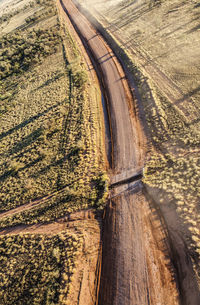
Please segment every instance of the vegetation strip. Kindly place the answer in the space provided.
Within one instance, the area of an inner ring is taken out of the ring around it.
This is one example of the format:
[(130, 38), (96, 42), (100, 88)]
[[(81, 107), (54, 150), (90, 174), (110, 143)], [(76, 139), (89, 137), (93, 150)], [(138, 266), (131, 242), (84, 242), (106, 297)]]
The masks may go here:
[[(93, 292), (93, 266), (98, 253), (100, 220), (96, 221), (93, 211), (100, 211), (104, 205), (107, 194), (107, 176), (104, 171), (105, 166), (103, 142), (103, 130), (101, 114), (101, 94), (97, 85), (91, 86), (91, 80), (80, 51), (69, 33), (65, 21), (58, 12), (54, 0), (36, 0), (24, 7), (22, 2), (20, 10), (3, 16), (0, 20), (1, 33), (0, 38), (0, 151), (0, 226), (1, 234), (0, 238), (1, 284), (1, 292), (6, 289), (7, 293), (0, 293), (0, 303), (7, 305), (12, 303), (17, 305), (26, 304), (67, 304), (69, 298), (76, 298), (72, 282), (76, 280), (76, 269), (82, 272), (84, 282), (86, 269), (90, 269), (88, 281), (91, 295)], [(17, 30), (11, 27), (18, 16), (20, 23)], [(84, 266), (77, 265), (77, 257), (84, 262)], [(87, 232), (82, 228), (87, 221)], [(88, 251), (90, 259), (86, 259)], [(90, 246), (86, 239), (90, 239)], [(91, 224), (88, 218), (92, 218)]]
[(41, 302), (52, 304), (65, 304), (65, 300), (69, 291), (69, 285), (75, 264), (74, 263), (74, 259), (77, 255), (81, 247), (82, 236), (68, 234), (63, 232), (57, 235), (50, 237), (44, 235), (30, 234), (7, 236), (1, 237), (0, 242), (1, 266), (4, 271), (1, 275), (2, 280), (0, 285), (1, 285), (0, 299), (2, 304), (11, 304), (11, 302), (17, 304), (24, 304), (30, 302), (33, 304), (41, 304)]
[[(46, 55), (47, 59), (40, 59), (40, 64), (33, 62), (26, 63), (19, 58), (20, 65), (17, 71), (7, 70), (2, 75), (2, 85), (7, 87), (7, 79), (16, 79), (15, 74), (19, 75), (23, 84), (19, 89), (16, 85), (12, 88), (17, 88), (15, 102), (26, 92), (36, 103), (41, 94), (45, 95), (46, 101), (50, 104), (50, 96), (48, 92), (52, 92), (52, 97), (55, 97), (56, 87), (59, 92), (56, 97), (58, 102), (16, 126), (1, 132), (2, 157), (3, 163), (1, 168), (2, 174), (0, 178), (3, 190), (3, 184), (6, 193), (2, 192), (0, 207), (3, 214), (26, 204), (31, 207), (33, 201), (38, 201), (38, 205), (42, 202), (42, 209), (26, 216), (26, 224), (29, 217), (36, 220), (40, 212), (44, 210), (47, 216), (49, 206), (51, 211), (49, 220), (53, 219), (53, 210), (60, 206), (56, 217), (62, 216), (69, 207), (61, 208), (61, 204), (66, 200), (75, 201), (80, 198), (78, 210), (82, 205), (84, 209), (84, 202), (92, 206), (95, 200), (95, 188), (104, 175), (100, 143), (98, 139), (103, 136), (97, 131), (100, 121), (97, 106), (98, 101), (92, 103), (91, 98), (97, 98), (96, 93), (89, 97), (90, 86), (78, 51), (64, 24), (57, 24), (53, 36), (57, 43), (57, 49), (58, 53)], [(31, 28), (35, 26), (33, 21), (30, 28), (21, 29), (16, 39), (16, 49), (20, 38), (27, 33), (36, 33)], [(52, 65), (47, 67), (52, 71), (45, 73), (48, 56), (52, 56)], [(24, 75), (28, 73), (30, 79), (33, 70), (35, 74), (32, 80), (26, 81)], [(8, 110), (4, 109), (1, 119), (6, 120), (8, 115)], [(82, 193), (76, 197), (75, 193), (82, 183)], [(41, 83), (40, 78), (36, 77), (37, 73), (48, 80)], [(23, 215), (21, 214), (16, 217), (23, 223)], [(37, 22), (43, 22), (42, 16), (38, 15)], [(6, 106), (10, 97), (6, 97), (3, 101)], [(7, 142), (14, 139), (14, 147)], [(40, 198), (46, 198), (46, 205), (43, 199), (39, 204)], [(12, 223), (13, 219), (9, 219), (6, 224)], [(68, 56), (73, 63), (71, 65), (67, 58)], [(39, 123), (40, 127), (35, 130), (35, 126)], [(43, 29), (39, 35), (43, 38)], [(99, 168), (99, 174), (96, 176), (97, 168)], [(29, 132), (30, 125), (32, 129), (31, 135)], [(43, 72), (39, 71), (42, 64)], [(64, 98), (67, 91), (68, 99)], [(23, 55), (23, 49), (18, 53)], [(50, 199), (53, 204), (47, 204)], [(58, 100), (63, 94), (62, 101)], [(39, 51), (43, 55), (43, 48)], [(56, 56), (60, 60), (55, 62)], [(19, 41), (23, 46), (24, 41)], [(88, 171), (85, 169), (88, 163)], [(93, 194), (89, 191), (93, 188)], [(13, 39), (8, 36), (9, 41)], [(70, 207), (75, 204), (71, 202)], [(57, 72), (52, 72), (57, 68)], [(13, 114), (9, 112), (9, 117)], [(11, 193), (15, 189), (14, 195)], [(89, 192), (87, 196), (84, 192)]]

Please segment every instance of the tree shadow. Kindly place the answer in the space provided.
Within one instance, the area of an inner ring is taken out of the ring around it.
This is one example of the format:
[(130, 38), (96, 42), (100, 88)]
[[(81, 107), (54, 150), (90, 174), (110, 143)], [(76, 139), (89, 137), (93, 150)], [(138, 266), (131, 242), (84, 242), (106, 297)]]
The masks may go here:
[(199, 30), (200, 30), (200, 24), (198, 24), (198, 25), (194, 27), (188, 31), (187, 30), (187, 34), (190, 34), (195, 32)]
[[(124, 6), (122, 5), (124, 4), (119, 5), (119, 7), (115, 12), (115, 14), (117, 14), (124, 11), (124, 10), (128, 9), (138, 2), (137, 0), (133, 0), (135, 1), (130, 1), (132, 2)], [(132, 9), (131, 13), (132, 13), (136, 10), (138, 10), (146, 5), (144, 4), (140, 4), (138, 5)], [(114, 8), (109, 11), (111, 12), (115, 10), (116, 9)]]
[(5, 137), (12, 134), (14, 132), (20, 129), (33, 122), (42, 116), (46, 115), (47, 113), (55, 108), (62, 103), (60, 102), (48, 108), (42, 112), (28, 119), (5, 132), (2, 132), (0, 135), (0, 140), (1, 140)]
[(0, 176), (0, 181), (2, 182), (8, 178), (8, 177), (13, 176), (14, 172), (13, 170), (6, 170), (8, 171), (4, 172), (5, 173)]
[(200, 3), (196, 3), (194, 6), (194, 10), (195, 9), (200, 7)]
[(43, 130), (41, 127), (39, 128), (21, 140), (21, 141), (14, 145), (12, 149), (10, 150), (9, 150), (8, 154), (11, 155), (19, 152), (25, 148), (29, 146), (34, 142), (42, 135)]
[(152, 11), (162, 4), (160, 0), (149, 0), (148, 3), (146, 2), (139, 4), (131, 9), (129, 8), (133, 5), (138, 1), (135, 1), (124, 7), (120, 8), (116, 11), (116, 14), (126, 9), (130, 9), (129, 10), (126, 14), (126, 16), (122, 15), (125, 13), (122, 13), (121, 18), (119, 16), (118, 19), (114, 22), (112, 23), (111, 28), (113, 25), (114, 30), (111, 32), (114, 32), (128, 25), (134, 21), (138, 19)]
[(59, 73), (50, 79), (49, 79), (46, 81), (40, 86), (33, 90), (32, 91), (32, 92), (42, 89), (47, 86), (51, 84), (62, 77), (63, 75), (64, 77), (64, 73), (62, 72)]
[(187, 94), (183, 95), (184, 96), (180, 99), (176, 100), (174, 104), (177, 105), (184, 101), (185, 100), (191, 98), (192, 96), (200, 91), (200, 86), (198, 86), (198, 87), (188, 92)]
[(58, 166), (62, 166), (63, 163), (67, 160), (67, 156), (64, 156), (64, 157), (51, 163), (48, 165), (42, 168), (30, 177), (35, 178), (36, 178), (43, 174), (44, 174), (48, 171), (53, 167)]
[(18, 175), (18, 173), (35, 165), (39, 162), (45, 157), (41, 156), (40, 156), (34, 160), (21, 168), (17, 170), (11, 169), (4, 172), (5, 173), (0, 176), (0, 182), (1, 182), (5, 181), (8, 177), (14, 176), (13, 177)]
[[(180, 26), (179, 26), (172, 31), (169, 32), (161, 36), (165, 38), (168, 37), (182, 29), (183, 29), (187, 26), (191, 24), (197, 20), (199, 20), (199, 17), (198, 17), (194, 18), (195, 19), (189, 21), (185, 23)], [(186, 32), (187, 33), (190, 31)]]

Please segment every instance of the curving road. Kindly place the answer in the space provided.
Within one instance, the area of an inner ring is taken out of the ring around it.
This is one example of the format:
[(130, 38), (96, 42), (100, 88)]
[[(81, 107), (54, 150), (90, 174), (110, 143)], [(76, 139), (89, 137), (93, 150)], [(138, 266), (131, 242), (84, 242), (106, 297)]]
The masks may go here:
[[(150, 219), (151, 211), (148, 203), (142, 192), (143, 187), (140, 181), (133, 182), (133, 176), (141, 178), (141, 171), (144, 161), (143, 139), (140, 124), (134, 112), (133, 99), (122, 69), (112, 51), (103, 39), (96, 31), (89, 22), (80, 12), (71, 0), (59, 0), (62, 6), (82, 41), (94, 64), (107, 100), (112, 141), (112, 171), (111, 184), (117, 186), (109, 192), (112, 198), (107, 208), (102, 243), (103, 241), (102, 268), (98, 304), (103, 305), (140, 305), (159, 304), (178, 305), (177, 289), (168, 266), (170, 262), (163, 252), (166, 248), (162, 241), (166, 238), (159, 221), (155, 229), (154, 220)], [(119, 181), (125, 181), (124, 185)]]
[(118, 64), (114, 55), (104, 41), (92, 27), (88, 21), (79, 11), (72, 1), (60, 0), (63, 7), (87, 49), (92, 55), (96, 62), (98, 71), (101, 75), (102, 83), (106, 93), (106, 97), (109, 102), (110, 125), (111, 129), (113, 146), (112, 167), (115, 173), (121, 173), (120, 179), (134, 175), (137, 169), (141, 168), (140, 167), (141, 152), (135, 144), (138, 140), (137, 130), (133, 128), (132, 119), (133, 114), (131, 111), (128, 101), (130, 93), (126, 87), (123, 80), (124, 76), (121, 72), (119, 64)]

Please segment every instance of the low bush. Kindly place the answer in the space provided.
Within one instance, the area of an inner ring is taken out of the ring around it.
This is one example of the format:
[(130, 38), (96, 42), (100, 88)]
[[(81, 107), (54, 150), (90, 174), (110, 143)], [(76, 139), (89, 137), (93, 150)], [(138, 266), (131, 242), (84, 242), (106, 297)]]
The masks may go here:
[(31, 304), (35, 305), (42, 304), (64, 304), (70, 288), (70, 283), (75, 265), (77, 254), (82, 244), (82, 237), (80, 234), (72, 235), (65, 233), (61, 233), (53, 236), (42, 235), (24, 234), (0, 237), (0, 260), (1, 264), (0, 279), (0, 304), (8, 305), (12, 304), (21, 305)]

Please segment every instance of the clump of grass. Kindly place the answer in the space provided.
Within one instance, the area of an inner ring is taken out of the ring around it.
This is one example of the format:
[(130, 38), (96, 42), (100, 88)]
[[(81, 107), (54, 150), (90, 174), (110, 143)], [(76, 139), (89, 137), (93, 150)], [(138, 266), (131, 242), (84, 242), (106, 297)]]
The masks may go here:
[(77, 254), (81, 248), (83, 239), (81, 234), (72, 235), (64, 232), (53, 236), (27, 234), (21, 235), (5, 236), (0, 238), (0, 250), (1, 270), (0, 275), (1, 279), (0, 284), (0, 303), (5, 305), (12, 304), (42, 304), (65, 304), (65, 300), (70, 289), (70, 283), (76, 263)]
[(36, 29), (32, 30), (25, 34), (23, 31), (18, 31), (13, 34), (13, 33), (5, 35), (0, 39), (1, 52), (0, 55), (1, 60), (0, 69), (0, 80), (5, 78), (14, 73), (17, 74), (26, 70), (33, 64), (41, 61), (42, 57), (43, 58), (57, 51), (56, 47), (59, 43), (60, 36), (59, 38), (58, 24), (48, 29)]

